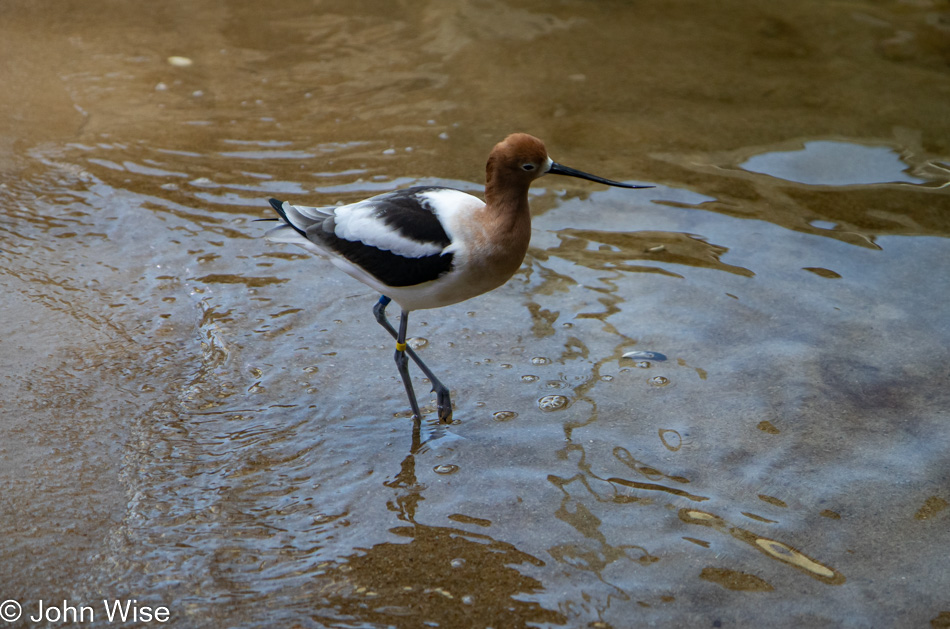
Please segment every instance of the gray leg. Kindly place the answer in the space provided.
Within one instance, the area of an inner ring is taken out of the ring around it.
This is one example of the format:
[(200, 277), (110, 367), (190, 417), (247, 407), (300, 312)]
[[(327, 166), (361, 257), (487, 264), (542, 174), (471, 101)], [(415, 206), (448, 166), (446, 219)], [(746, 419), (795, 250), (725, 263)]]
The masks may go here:
[(403, 376), (403, 368), (399, 366), (401, 361), (405, 364), (405, 355), (409, 356), (423, 372), (430, 382), (437, 397), (437, 404), (439, 420), (444, 423), (450, 422), (452, 417), (452, 407), (449, 389), (439, 381), (428, 367), (411, 348), (405, 346), (405, 329), (407, 325), (408, 312), (403, 311), (400, 322), (400, 329), (398, 333), (388, 321), (385, 314), (385, 309), (391, 299), (382, 295), (373, 310), (378, 323), (392, 335), (397, 341), (396, 361), (406, 387), (414, 411), (420, 418), (411, 383), (408, 379), (408, 368)]
[(399, 330), (396, 340), (395, 362), (398, 370), (403, 381), (410, 403), (411, 408), (414, 416), (414, 420), (419, 421), (422, 416), (415, 395), (408, 369), (408, 360), (406, 356), (406, 351), (407, 347), (405, 342), (408, 319), (408, 312), (402, 311)]

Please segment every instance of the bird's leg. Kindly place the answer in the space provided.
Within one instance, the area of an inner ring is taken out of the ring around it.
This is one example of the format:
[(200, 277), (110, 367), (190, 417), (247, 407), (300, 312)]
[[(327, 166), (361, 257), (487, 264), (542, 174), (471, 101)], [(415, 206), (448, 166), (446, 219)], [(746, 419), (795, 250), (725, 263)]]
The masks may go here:
[(402, 311), (400, 321), (400, 325), (396, 340), (395, 362), (405, 387), (413, 414), (413, 419), (417, 422), (421, 420), (422, 415), (418, 406), (408, 369), (408, 360), (406, 354), (407, 346), (405, 341), (406, 337), (408, 318), (408, 311)]
[[(405, 334), (403, 334), (402, 342), (404, 347), (404, 351), (417, 365), (429, 380), (437, 397), (437, 406), (439, 419), (443, 423), (450, 423), (452, 416), (452, 407), (450, 393), (447, 387), (439, 381), (428, 367), (411, 348), (405, 345)], [(385, 309), (392, 300), (383, 295), (374, 307), (373, 311), (378, 323), (392, 335), (397, 341), (397, 356), (399, 352), (400, 340), (399, 334), (386, 318)], [(408, 312), (403, 311), (399, 328), (404, 332), (402, 328), (406, 325)], [(404, 378), (408, 391), (412, 385)], [(415, 401), (414, 394), (410, 393), (410, 401)], [(399, 361), (397, 357), (397, 366)]]
[(385, 295), (381, 295), (380, 298), (373, 308), (373, 312), (377, 322), (389, 332), (393, 338), (397, 338), (397, 332), (389, 322), (386, 317), (385, 310), (388, 305), (392, 300)]
[(436, 397), (438, 416), (441, 423), (450, 423), (452, 418), (452, 404), (449, 390), (432, 372), (428, 367), (415, 353), (412, 349), (407, 347), (406, 352), (415, 362), (429, 380), (432, 385), (432, 391), (436, 393)]

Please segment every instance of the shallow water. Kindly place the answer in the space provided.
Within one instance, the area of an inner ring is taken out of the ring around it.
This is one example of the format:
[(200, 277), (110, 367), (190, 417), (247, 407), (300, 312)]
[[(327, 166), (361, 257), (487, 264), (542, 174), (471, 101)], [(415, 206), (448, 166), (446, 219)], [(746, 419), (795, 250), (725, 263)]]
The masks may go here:
[[(392, 3), (285, 2), (273, 7), (5, 2), (0, 26), (6, 88), (0, 98), (0, 278), (3, 432), (0, 448), (0, 599), (22, 603), (24, 628), (39, 602), (94, 607), (92, 626), (109, 626), (101, 599), (168, 607), (173, 627), (468, 626), (948, 626), (950, 511), (950, 359), (950, 195), (950, 16), (940, 2), (641, 4), (472, 2)], [(550, 176), (534, 185), (532, 248), (520, 272), (504, 287), (474, 300), (410, 318), (414, 347), (453, 390), (456, 423), (438, 427), (431, 399), (417, 435), (391, 357), (391, 341), (371, 316), (376, 295), (308, 253), (262, 240), (268, 196), (332, 205), (401, 186), (433, 182), (479, 192), (485, 156), (494, 143), (515, 129), (541, 136), (556, 160), (609, 178), (655, 184), (653, 190), (620, 190)]]

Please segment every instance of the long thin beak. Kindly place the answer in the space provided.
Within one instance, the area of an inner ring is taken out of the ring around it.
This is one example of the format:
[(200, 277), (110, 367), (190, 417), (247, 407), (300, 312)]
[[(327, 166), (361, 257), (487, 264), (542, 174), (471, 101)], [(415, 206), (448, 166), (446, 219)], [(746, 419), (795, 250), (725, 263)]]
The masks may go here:
[(617, 182), (594, 175), (552, 162), (550, 167), (546, 173), (569, 176), (580, 178), (611, 186), (635, 189), (650, 188), (654, 186), (644, 185), (634, 185)]

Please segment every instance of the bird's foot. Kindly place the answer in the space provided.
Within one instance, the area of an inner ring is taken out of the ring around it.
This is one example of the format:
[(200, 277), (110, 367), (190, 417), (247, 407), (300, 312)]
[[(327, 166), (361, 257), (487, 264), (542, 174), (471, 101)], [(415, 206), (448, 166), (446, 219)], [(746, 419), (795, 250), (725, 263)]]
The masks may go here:
[(453, 412), (452, 404), (449, 390), (444, 387), (433, 389), (436, 394), (437, 407), (438, 415), (440, 423), (447, 424), (451, 423)]

